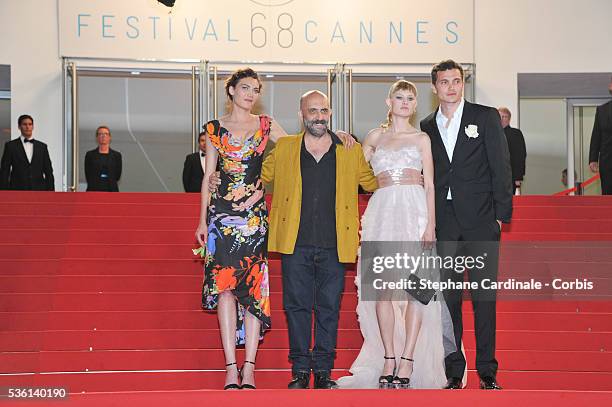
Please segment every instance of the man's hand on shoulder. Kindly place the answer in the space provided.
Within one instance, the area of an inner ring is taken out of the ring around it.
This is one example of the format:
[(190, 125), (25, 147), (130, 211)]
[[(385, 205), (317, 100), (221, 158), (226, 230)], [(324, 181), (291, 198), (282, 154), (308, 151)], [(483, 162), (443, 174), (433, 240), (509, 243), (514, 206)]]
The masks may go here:
[(359, 144), (357, 140), (350, 134), (342, 130), (337, 130), (336, 134), (340, 139), (346, 149), (351, 149), (354, 145)]

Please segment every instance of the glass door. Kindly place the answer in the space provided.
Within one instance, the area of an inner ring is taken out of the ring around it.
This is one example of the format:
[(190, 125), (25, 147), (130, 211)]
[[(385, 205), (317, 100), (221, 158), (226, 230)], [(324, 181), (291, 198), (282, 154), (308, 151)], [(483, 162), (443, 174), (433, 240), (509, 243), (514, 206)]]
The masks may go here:
[(200, 84), (200, 66), (194, 66), (189, 69), (158, 69), (78, 67), (72, 62), (67, 64), (66, 90), (65, 94), (67, 147), (66, 162), (70, 179), (67, 183), (70, 190), (84, 191), (87, 187), (84, 171), (84, 158), (87, 151), (97, 148), (96, 129), (100, 126), (108, 126), (112, 136), (111, 148), (122, 152), (123, 168), (119, 189), (125, 192), (183, 192), (181, 176), (185, 156), (194, 151), (197, 145), (197, 135), (201, 127)]
[(567, 121), (567, 104), (565, 99), (559, 98), (520, 98), (519, 103), (519, 113), (520, 121), (519, 126), (525, 137), (527, 155), (526, 162), (526, 173), (521, 189), (521, 195), (552, 195), (568, 188), (562, 183), (562, 171), (568, 168), (567, 154), (568, 150), (568, 142), (566, 125)]
[[(568, 155), (573, 163), (574, 174), (567, 173), (568, 185), (578, 185), (589, 181), (595, 174), (590, 171), (589, 164), (589, 156), (590, 144), (595, 115), (597, 106), (605, 102), (605, 99), (570, 99), (568, 102), (568, 136), (569, 144), (573, 147), (572, 151), (568, 151)], [(601, 195), (601, 184), (599, 180), (595, 180), (577, 191), (577, 194), (588, 195)], [(570, 175), (573, 175), (573, 183)]]
[[(102, 125), (109, 126), (112, 134), (112, 147), (122, 153), (124, 166), (120, 184), (120, 191), (182, 191), (181, 180), (182, 165), (186, 154), (196, 150), (198, 134), (206, 121), (226, 114), (229, 106), (224, 89), (225, 81), (231, 73), (246, 64), (230, 62), (209, 62), (187, 67), (151, 69), (137, 68), (77, 66), (74, 62), (65, 61), (65, 164), (66, 172), (64, 180), (65, 189), (82, 191), (86, 189), (83, 165), (85, 153), (96, 147), (95, 129)], [(291, 135), (303, 130), (298, 116), (300, 96), (307, 91), (316, 89), (329, 95), (333, 114), (331, 128), (350, 131), (362, 140), (369, 130), (378, 126), (385, 120), (387, 112), (385, 101), (390, 85), (401, 78), (414, 82), (419, 92), (417, 113), (414, 119), (415, 126), (438, 106), (431, 89), (430, 78), (430, 65), (400, 65), (344, 64), (252, 63), (251, 67), (259, 73), (263, 83), (263, 90), (255, 113), (268, 113)], [(465, 98), (471, 101), (474, 97), (474, 81), (473, 66), (466, 65)]]

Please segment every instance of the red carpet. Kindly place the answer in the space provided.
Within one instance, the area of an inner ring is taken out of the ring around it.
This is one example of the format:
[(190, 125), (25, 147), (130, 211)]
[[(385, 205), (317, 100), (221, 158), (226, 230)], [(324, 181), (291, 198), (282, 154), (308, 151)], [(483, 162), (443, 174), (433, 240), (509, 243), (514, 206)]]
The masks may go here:
[[(240, 406), (263, 405), (290, 405), (294, 407), (333, 406), (427, 406), (435, 405), (444, 406), (449, 402), (461, 406), (488, 407), (545, 406), (565, 407), (588, 406), (605, 406), (610, 404), (611, 398), (607, 392), (529, 391), (508, 390), (500, 392), (484, 392), (476, 390), (464, 390), (450, 394), (444, 391), (420, 390), (394, 391), (362, 390), (311, 391), (307, 390), (258, 390), (255, 396), (245, 391), (228, 392), (204, 390), (202, 391), (160, 391), (120, 393), (94, 393), (70, 395), (67, 401), (59, 401), (51, 405), (78, 407), (82, 406), (93, 407), (101, 407), (200, 406)], [(31, 407), (41, 406), (41, 401), (20, 401), (12, 404), (16, 406)]]
[[(477, 391), (448, 392), (436, 391), (360, 391), (316, 392), (258, 391), (255, 396), (245, 392), (193, 391), (221, 388), (224, 376), (223, 361), (215, 314), (200, 311), (201, 265), (190, 256), (199, 209), (199, 196), (183, 194), (137, 194), (0, 192), (0, 387), (12, 385), (60, 386), (70, 388), (70, 405), (182, 405), (227, 402), (286, 402), (296, 406), (315, 403), (374, 404), (462, 402), (477, 405), (553, 404), (559, 406), (584, 404), (597, 405), (610, 404), (612, 391), (612, 301), (500, 301), (498, 305), (498, 336), (499, 382), (508, 390), (494, 394)], [(612, 199), (605, 197), (564, 197), (516, 196), (513, 225), (504, 228), (504, 241), (579, 241), (590, 247), (592, 241), (612, 242)], [(271, 255), (273, 329), (266, 336), (257, 359), (259, 389), (283, 389), (289, 379), (288, 340), (282, 305), (279, 256)], [(592, 262), (591, 271), (601, 284), (611, 284), (609, 253), (605, 245), (571, 257), (543, 251), (538, 260), (517, 257), (510, 251), (501, 264), (511, 264), (527, 276), (546, 267), (552, 274), (580, 278), (581, 264)], [(346, 373), (361, 344), (355, 309), (354, 265), (349, 267), (343, 299), (335, 377)], [(473, 316), (468, 302), (465, 308), (465, 344), (470, 369), (474, 358)], [(469, 388), (477, 387), (475, 371), (469, 370)], [(368, 199), (361, 196), (362, 211)], [(109, 394), (88, 394), (92, 392), (113, 392)]]

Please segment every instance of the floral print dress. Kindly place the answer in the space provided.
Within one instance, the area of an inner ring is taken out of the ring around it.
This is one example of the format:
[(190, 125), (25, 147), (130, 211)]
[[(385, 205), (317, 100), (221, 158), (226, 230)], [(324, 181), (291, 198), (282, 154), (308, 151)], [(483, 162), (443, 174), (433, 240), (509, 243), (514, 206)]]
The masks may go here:
[(262, 322), (261, 333), (271, 327), (267, 251), (267, 239), (268, 221), (263, 182), (260, 178), (264, 152), (269, 138), (271, 119), (266, 116), (260, 116), (260, 128), (256, 133), (247, 137), (243, 143), (232, 144), (231, 133), (216, 120), (208, 122), (205, 127), (208, 136), (219, 154), (218, 169), (220, 173), (221, 183), (216, 192), (212, 193), (208, 209), (208, 235), (205, 253), (204, 279), (202, 295), (202, 305), (205, 310), (217, 309), (218, 294), (231, 289), (238, 301), (238, 312), (236, 338), (236, 344), (244, 344), (245, 336), (244, 322), (246, 312), (250, 312)]

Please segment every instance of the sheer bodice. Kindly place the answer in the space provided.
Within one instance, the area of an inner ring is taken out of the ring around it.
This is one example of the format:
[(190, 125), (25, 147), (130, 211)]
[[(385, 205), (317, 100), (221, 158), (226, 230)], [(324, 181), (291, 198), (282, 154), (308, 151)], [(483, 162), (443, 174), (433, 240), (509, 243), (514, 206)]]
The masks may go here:
[(421, 172), (423, 167), (421, 154), (417, 146), (413, 145), (404, 145), (399, 147), (383, 146), (377, 147), (370, 160), (373, 171), (376, 176), (386, 171), (391, 171), (403, 169), (412, 169)]
[(394, 185), (419, 185), (423, 166), (420, 150), (417, 146), (404, 144), (392, 146), (393, 145), (386, 145), (377, 147), (371, 157), (370, 160), (374, 173), (377, 177), (379, 188), (385, 188)]

